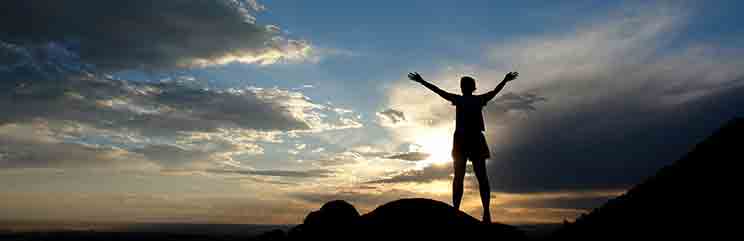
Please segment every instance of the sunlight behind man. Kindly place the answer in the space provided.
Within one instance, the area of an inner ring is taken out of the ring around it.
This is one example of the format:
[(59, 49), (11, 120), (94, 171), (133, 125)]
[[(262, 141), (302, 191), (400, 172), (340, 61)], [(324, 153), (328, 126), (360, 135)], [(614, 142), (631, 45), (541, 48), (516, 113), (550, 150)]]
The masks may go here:
[(428, 166), (432, 164), (442, 164), (452, 162), (451, 151), (452, 147), (451, 134), (453, 130), (452, 126), (440, 126), (436, 128), (422, 128), (415, 131), (415, 144), (420, 147), (418, 151), (426, 153), (431, 155), (427, 159), (421, 162), (422, 165)]

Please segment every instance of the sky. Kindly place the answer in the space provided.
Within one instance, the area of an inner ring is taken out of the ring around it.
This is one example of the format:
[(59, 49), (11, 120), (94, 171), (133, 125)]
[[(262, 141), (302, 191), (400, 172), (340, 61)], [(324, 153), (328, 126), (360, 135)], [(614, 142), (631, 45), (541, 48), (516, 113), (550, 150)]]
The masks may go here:
[[(439, 1), (373, 1), (141, 0), (119, 1), (79, 0), (57, 1), (3, 1), (0, 15), (0, 133), (0, 221), (79, 222), (159, 222), (285, 224), (300, 223), (306, 214), (330, 200), (346, 199), (364, 213), (394, 199), (420, 197), (450, 202), (452, 133), (454, 129), (454, 107), (416, 83), (407, 80), (406, 74), (414, 71), (447, 91), (459, 93), (459, 78), (466, 75), (477, 79), (477, 94), (492, 90), (509, 70), (521, 74), (484, 108), (486, 136), (492, 154), (487, 164), (492, 200), (492, 220), (512, 224), (549, 223), (571, 220), (619, 194), (680, 157), (727, 120), (743, 115), (744, 93), (744, 31), (737, 10), (743, 7), (739, 1)], [(462, 210), (479, 218), (481, 210), (476, 182), (469, 170)]]

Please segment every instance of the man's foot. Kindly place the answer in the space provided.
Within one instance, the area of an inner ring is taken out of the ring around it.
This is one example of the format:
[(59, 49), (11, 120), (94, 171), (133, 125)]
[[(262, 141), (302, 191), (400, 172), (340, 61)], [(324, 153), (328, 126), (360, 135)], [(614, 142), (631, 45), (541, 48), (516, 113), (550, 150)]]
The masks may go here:
[(483, 219), (482, 217), (482, 222), (486, 224), (490, 224), (491, 223), (491, 219), (490, 214), (484, 214)]

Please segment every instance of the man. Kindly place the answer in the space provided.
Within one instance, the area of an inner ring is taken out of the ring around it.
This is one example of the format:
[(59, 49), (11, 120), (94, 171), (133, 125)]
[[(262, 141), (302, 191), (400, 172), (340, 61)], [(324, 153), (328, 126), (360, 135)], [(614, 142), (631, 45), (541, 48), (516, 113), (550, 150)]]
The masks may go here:
[(482, 113), (483, 107), (501, 91), (507, 83), (519, 77), (517, 72), (509, 72), (496, 88), (482, 95), (472, 95), (476, 88), (474, 79), (468, 76), (462, 77), (460, 83), (462, 95), (455, 94), (447, 92), (424, 80), (417, 72), (407, 74), (410, 79), (423, 85), (456, 106), (456, 127), (454, 135), (452, 154), (454, 162), (454, 175), (452, 197), (453, 206), (458, 209), (463, 195), (463, 183), (466, 167), (466, 162), (469, 158), (472, 164), (475, 174), (478, 181), (483, 208), (483, 223), (491, 223), (490, 208), (490, 188), (486, 171), (485, 160), (491, 156), (483, 132), (485, 131)]

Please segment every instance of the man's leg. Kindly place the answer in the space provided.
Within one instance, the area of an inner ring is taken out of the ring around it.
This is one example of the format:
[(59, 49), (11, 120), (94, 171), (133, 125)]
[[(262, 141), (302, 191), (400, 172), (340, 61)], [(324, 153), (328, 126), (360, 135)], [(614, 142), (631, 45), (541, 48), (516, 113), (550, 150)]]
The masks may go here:
[(473, 168), (475, 174), (478, 181), (480, 194), (482, 202), (483, 208), (483, 222), (487, 223), (491, 223), (490, 208), (490, 187), (486, 170), (485, 159), (480, 159), (478, 160), (472, 160)]
[(463, 195), (463, 188), (464, 182), (463, 184), (465, 174), (466, 166), (466, 159), (463, 157), (453, 156), (453, 161), (454, 177), (452, 189), (452, 201), (455, 208), (459, 210), (460, 203)]

